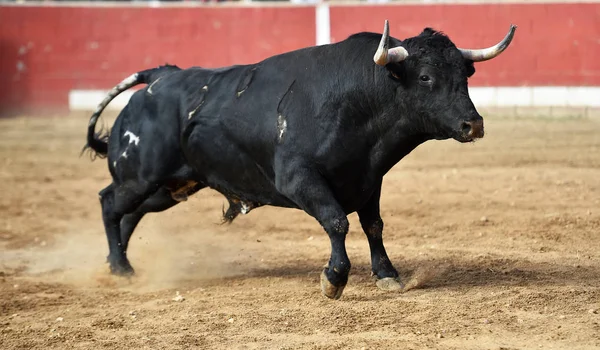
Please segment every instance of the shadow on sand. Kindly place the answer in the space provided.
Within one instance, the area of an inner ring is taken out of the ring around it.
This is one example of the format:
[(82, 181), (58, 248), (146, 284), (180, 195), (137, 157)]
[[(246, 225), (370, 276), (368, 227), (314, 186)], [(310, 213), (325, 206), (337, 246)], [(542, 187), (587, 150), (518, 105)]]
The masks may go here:
[[(411, 283), (411, 279), (421, 278), (411, 289), (452, 289), (483, 286), (493, 287), (522, 286), (553, 286), (596, 287), (600, 286), (600, 270), (596, 267), (558, 265), (549, 263), (538, 263), (525, 260), (517, 260), (498, 258), (489, 258), (477, 260), (470, 260), (454, 257), (443, 262), (415, 260), (396, 261), (402, 280), (407, 284)], [(316, 261), (289, 261), (278, 267), (251, 269), (243, 274), (226, 278), (220, 280), (243, 280), (261, 278), (268, 278), (303, 279), (307, 282), (318, 283), (322, 264)], [(354, 264), (351, 271), (349, 285), (364, 287), (375, 287), (372, 279), (370, 265), (364, 264)]]

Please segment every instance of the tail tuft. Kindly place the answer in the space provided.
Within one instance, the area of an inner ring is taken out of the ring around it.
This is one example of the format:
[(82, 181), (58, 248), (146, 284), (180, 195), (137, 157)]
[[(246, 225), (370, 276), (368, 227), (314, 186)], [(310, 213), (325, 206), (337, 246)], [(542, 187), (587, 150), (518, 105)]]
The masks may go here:
[[(90, 138), (89, 136), (86, 144), (85, 144), (80, 153), (80, 158), (84, 153), (88, 153), (90, 156), (90, 160), (93, 161), (97, 158), (103, 159), (106, 158), (108, 151), (108, 141), (110, 134), (109, 130), (103, 125), (100, 130), (101, 131), (96, 132), (93, 130)], [(95, 121), (94, 124), (95, 127)]]

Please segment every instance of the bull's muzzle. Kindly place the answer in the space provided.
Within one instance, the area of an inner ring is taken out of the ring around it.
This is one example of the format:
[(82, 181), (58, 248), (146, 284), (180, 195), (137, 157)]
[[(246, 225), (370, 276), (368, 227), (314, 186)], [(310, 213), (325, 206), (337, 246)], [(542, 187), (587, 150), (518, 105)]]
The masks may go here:
[(484, 134), (484, 123), (482, 117), (474, 120), (463, 122), (462, 127), (463, 137), (473, 140), (471, 139), (483, 138)]

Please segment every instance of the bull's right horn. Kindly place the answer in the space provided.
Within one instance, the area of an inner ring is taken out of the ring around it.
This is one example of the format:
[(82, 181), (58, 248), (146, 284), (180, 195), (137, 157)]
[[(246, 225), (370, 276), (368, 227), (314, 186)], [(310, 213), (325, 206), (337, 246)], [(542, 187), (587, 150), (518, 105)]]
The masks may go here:
[(517, 27), (516, 25), (511, 25), (509, 31), (502, 41), (495, 45), (484, 49), (465, 49), (457, 48), (461, 53), (465, 59), (469, 59), (475, 62), (479, 62), (491, 59), (497, 56), (505, 50), (510, 44), (514, 36), (515, 31)]
[(395, 63), (401, 62), (409, 55), (406, 49), (401, 46), (395, 47), (389, 50), (389, 25), (388, 20), (385, 20), (384, 31), (380, 43), (376, 52), (374, 56), (374, 61), (377, 65), (384, 66), (390, 62)]

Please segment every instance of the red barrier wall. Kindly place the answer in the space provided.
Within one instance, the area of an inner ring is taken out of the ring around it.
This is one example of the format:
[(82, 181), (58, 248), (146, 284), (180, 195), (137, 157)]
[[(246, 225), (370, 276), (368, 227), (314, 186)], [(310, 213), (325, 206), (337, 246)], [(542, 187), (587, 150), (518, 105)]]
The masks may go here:
[(494, 45), (506, 35), (510, 24), (518, 25), (514, 40), (509, 48), (498, 59), (476, 64), (476, 72), (469, 84), (473, 86), (513, 86), (528, 85), (580, 86), (591, 85), (600, 86), (600, 3), (568, 4), (555, 3), (551, 4), (505, 4), (471, 5), (467, 4), (386, 6), (361, 7), (359, 12), (355, 7), (347, 6), (331, 7), (330, 12), (331, 24), (331, 35), (334, 40), (340, 40), (357, 31), (367, 31), (382, 32), (385, 18), (390, 21), (390, 35), (400, 39), (417, 35), (428, 26), (446, 33), (458, 47), (479, 48)]
[(19, 109), (63, 109), (68, 106), (68, 92), (73, 89), (90, 89), (109, 88), (134, 72), (168, 62), (183, 67), (197, 65), (212, 67), (237, 63), (251, 63), (275, 54), (315, 44), (315, 28), (314, 7), (245, 7), (159, 8), (111, 7), (0, 7), (0, 76), (9, 83), (0, 85), (0, 104), (2, 110)]
[[(0, 11), (0, 113), (15, 109), (21, 112), (66, 109), (69, 91), (75, 89), (108, 89), (133, 72), (168, 62), (183, 67), (195, 65), (209, 67), (255, 62), (271, 55), (315, 44), (315, 7), (278, 6), (274, 7), (165, 7), (159, 8), (94, 6), (90, 7), (65, 7), (1, 6)], [(332, 41), (338, 41), (355, 32), (364, 30), (382, 32), (384, 19), (390, 19), (391, 35), (400, 38), (417, 35), (426, 25), (442, 30), (458, 45), (464, 47), (484, 47), (495, 43), (504, 36), (510, 23), (519, 25), (513, 44), (499, 59), (476, 64), (477, 72), (471, 81), (472, 86), (569, 85), (574, 86), (592, 85), (600, 87), (600, 4), (559, 4), (421, 5), (377, 5), (331, 6), (330, 15)]]

